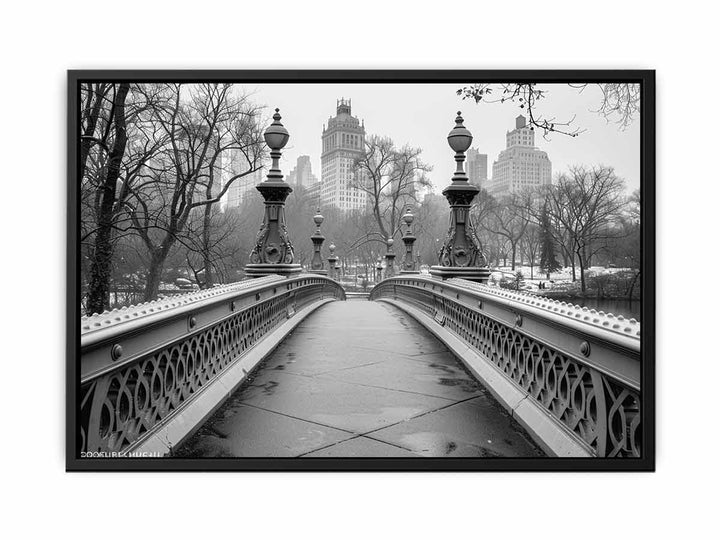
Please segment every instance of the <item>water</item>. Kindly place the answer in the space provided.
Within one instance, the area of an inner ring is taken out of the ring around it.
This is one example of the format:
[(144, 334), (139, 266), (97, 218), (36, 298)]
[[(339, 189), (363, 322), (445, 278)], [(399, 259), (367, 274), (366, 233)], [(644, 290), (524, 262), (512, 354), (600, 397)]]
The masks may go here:
[(639, 321), (641, 320), (641, 302), (638, 300), (614, 299), (580, 298), (570, 300), (571, 303), (586, 307), (607, 313), (611, 313), (615, 315), (621, 315), (627, 318), (634, 318)]

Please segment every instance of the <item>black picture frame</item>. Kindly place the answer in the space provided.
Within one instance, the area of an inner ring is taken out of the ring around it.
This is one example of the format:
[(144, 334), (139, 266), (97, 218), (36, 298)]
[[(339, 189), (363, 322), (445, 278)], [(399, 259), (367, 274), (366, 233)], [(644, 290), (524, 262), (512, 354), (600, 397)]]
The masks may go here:
[[(655, 70), (69, 70), (68, 75), (67, 100), (67, 186), (66, 405), (66, 471), (425, 471), (655, 471), (655, 305)], [(79, 86), (82, 81), (162, 81), (193, 82), (216, 81), (251, 83), (465, 83), (469, 81), (558, 83), (579, 82), (616, 82), (639, 83), (641, 88), (640, 135), (641, 216), (642, 300), (641, 370), (643, 455), (639, 458), (317, 458), (310, 459), (282, 458), (183, 459), (125, 458), (110, 459), (80, 458), (77, 446), (80, 335), (79, 290), (79, 248), (78, 244), (79, 200), (78, 164)]]

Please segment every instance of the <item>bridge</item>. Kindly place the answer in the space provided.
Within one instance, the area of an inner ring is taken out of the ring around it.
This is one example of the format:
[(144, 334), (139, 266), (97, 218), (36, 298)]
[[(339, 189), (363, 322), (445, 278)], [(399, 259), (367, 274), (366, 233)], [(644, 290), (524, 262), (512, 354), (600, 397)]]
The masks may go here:
[(420, 274), (387, 278), (374, 288), (369, 299), (348, 299), (340, 285), (324, 275), (302, 275), (291, 277), (267, 276), (91, 316), (82, 320), (80, 445), (85, 452), (129, 453), (142, 452), (192, 456), (535, 456), (640, 456), (640, 449), (639, 322), (555, 301), (454, 278), (444, 281)]
[(349, 296), (334, 277), (336, 257), (331, 246), (327, 269), (321, 257), (323, 215), (315, 215), (314, 258), (306, 271), (293, 262), (293, 249), (284, 220), (284, 202), (291, 189), (282, 179), (277, 162), (288, 137), (277, 112), (265, 135), (273, 160), (267, 180), (257, 187), (265, 199), (265, 217), (244, 280), (81, 318), (80, 399), (78, 446), (85, 455), (135, 455), (139, 453), (187, 457), (487, 457), (549, 456), (568, 457), (640, 457), (642, 449), (639, 321), (488, 285), (489, 269), (471, 223), (469, 209), (479, 189), (469, 184), (462, 165), (472, 139), (459, 116), (448, 138), (459, 168), (444, 193), (450, 204), (450, 232), (430, 275), (419, 274), (413, 254), (412, 213), (405, 213), (404, 254), (396, 272), (392, 238), (388, 238), (384, 276), (366, 296)]

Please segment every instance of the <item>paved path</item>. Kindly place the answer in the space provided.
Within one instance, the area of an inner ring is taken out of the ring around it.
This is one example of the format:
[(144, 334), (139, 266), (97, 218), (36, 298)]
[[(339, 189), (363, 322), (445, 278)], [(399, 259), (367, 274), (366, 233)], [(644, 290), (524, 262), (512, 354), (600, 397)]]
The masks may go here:
[(243, 386), (175, 454), (190, 457), (398, 457), (449, 456), (453, 457), (540, 456), (544, 454), (486, 390), (473, 379), (444, 345), (411, 318), (390, 305), (363, 300), (329, 303), (304, 320)]

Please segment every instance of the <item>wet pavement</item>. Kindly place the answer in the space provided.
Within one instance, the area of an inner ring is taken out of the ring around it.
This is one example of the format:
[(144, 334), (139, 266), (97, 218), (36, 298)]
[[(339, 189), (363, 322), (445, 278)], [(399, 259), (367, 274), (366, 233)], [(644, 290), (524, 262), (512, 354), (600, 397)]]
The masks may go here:
[(172, 454), (182, 457), (520, 457), (545, 455), (484, 387), (474, 380), (446, 347), (414, 320), (393, 306), (359, 299), (327, 304), (309, 316), (194, 435)]

